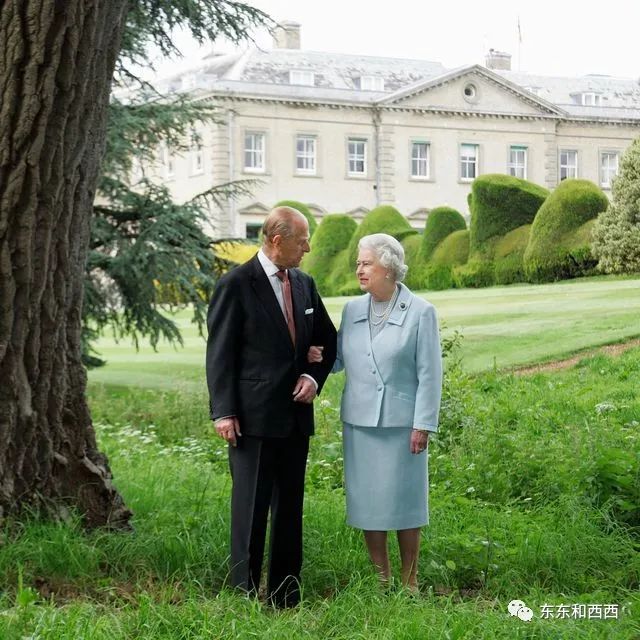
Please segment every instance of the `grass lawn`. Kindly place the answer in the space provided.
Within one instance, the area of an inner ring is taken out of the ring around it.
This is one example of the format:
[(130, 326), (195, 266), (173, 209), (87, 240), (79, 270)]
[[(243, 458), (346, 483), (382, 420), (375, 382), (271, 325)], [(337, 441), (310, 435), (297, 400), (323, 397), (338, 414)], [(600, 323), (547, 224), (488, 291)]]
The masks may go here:
[[(275, 612), (226, 589), (230, 484), (225, 450), (208, 421), (202, 366), (204, 344), (181, 315), (186, 331), (186, 349), (134, 352), (129, 344), (104, 340), (99, 347), (110, 364), (90, 374), (89, 396), (101, 448), (108, 454), (118, 488), (134, 513), (134, 533), (83, 532), (77, 521), (59, 523), (7, 521), (0, 533), (0, 639), (5, 640), (202, 640), (234, 638), (500, 640), (628, 640), (640, 638), (640, 351), (633, 348), (617, 358), (588, 357), (569, 370), (522, 376), (492, 368), (524, 363), (640, 335), (640, 280), (604, 278), (541, 286), (519, 286), (428, 294), (450, 330), (462, 330), (465, 368), (448, 368), (438, 435), (429, 441), (431, 525), (423, 530), (419, 571), (421, 594), (414, 598), (398, 589), (382, 592), (375, 581), (359, 532), (345, 526), (339, 403), (343, 375), (331, 376), (316, 407), (316, 433), (310, 449), (305, 510), (304, 603), (295, 611)], [(532, 608), (534, 619), (528, 623), (508, 615), (507, 605), (517, 598)], [(337, 322), (345, 299), (326, 301)], [(603, 609), (589, 605), (614, 605), (606, 618)], [(397, 549), (392, 545), (394, 569), (398, 568)]]
[[(473, 372), (535, 362), (555, 358), (588, 348), (640, 336), (640, 279), (592, 278), (545, 285), (516, 285), (475, 290), (471, 289), (421, 293), (437, 307), (446, 334), (458, 329), (464, 336), (462, 351), (464, 369)], [(172, 388), (177, 384), (186, 390), (202, 390), (205, 343), (191, 323), (188, 314), (185, 310), (175, 316), (186, 340), (184, 348), (161, 345), (157, 353), (145, 345), (136, 353), (128, 339), (117, 343), (106, 336), (96, 346), (109, 364), (90, 373), (91, 381), (115, 384), (131, 384), (137, 387)], [(326, 298), (325, 303), (336, 325), (340, 322), (341, 310), (348, 298)]]

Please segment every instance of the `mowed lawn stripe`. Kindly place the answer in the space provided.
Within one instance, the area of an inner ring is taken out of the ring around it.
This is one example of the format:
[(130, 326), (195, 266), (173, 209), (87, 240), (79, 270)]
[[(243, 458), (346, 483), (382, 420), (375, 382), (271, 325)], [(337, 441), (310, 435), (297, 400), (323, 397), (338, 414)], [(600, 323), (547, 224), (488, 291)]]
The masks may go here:
[[(508, 367), (560, 358), (585, 349), (640, 336), (640, 279), (598, 277), (543, 285), (522, 285), (418, 293), (436, 305), (446, 336), (457, 330), (464, 335), (462, 350), (464, 367), (471, 371)], [(127, 338), (117, 343), (107, 334), (97, 344), (98, 350), (107, 361), (107, 366), (89, 372), (91, 381), (156, 388), (173, 388), (177, 385), (189, 391), (203, 390), (205, 341), (190, 320), (188, 310), (177, 312), (175, 317), (183, 333), (184, 347), (173, 347), (162, 342), (156, 351), (143, 341), (138, 352)], [(325, 303), (335, 323), (339, 324), (343, 306), (350, 298), (325, 298)]]

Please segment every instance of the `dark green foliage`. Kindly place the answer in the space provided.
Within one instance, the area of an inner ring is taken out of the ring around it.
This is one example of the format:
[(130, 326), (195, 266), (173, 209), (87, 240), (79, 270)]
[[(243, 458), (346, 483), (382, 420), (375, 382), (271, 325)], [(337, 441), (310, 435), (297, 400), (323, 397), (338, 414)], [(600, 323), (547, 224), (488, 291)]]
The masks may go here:
[(472, 259), (464, 265), (454, 267), (453, 272), (453, 280), (456, 287), (463, 288), (468, 287), (477, 288), (490, 286), (494, 284), (494, 270), (493, 263), (487, 260)]
[(452, 233), (443, 240), (436, 248), (431, 258), (431, 262), (435, 265), (456, 266), (465, 264), (469, 256), (469, 229), (463, 229)]
[[(136, 0), (130, 3), (116, 74), (116, 84), (125, 85), (132, 93), (126, 102), (113, 99), (110, 105), (106, 147), (98, 190), (100, 205), (95, 207), (85, 287), (85, 301), (83, 309), (83, 358), (89, 366), (102, 363), (91, 355), (91, 342), (106, 325), (111, 325), (116, 336), (130, 335), (136, 344), (139, 338), (148, 336), (154, 347), (160, 338), (181, 342), (179, 327), (162, 311), (165, 304), (191, 304), (194, 320), (202, 329), (207, 301), (219, 273), (230, 265), (224, 260), (216, 257), (210, 240), (202, 230), (202, 224), (211, 207), (217, 207), (238, 195), (247, 193), (257, 181), (241, 181), (218, 185), (184, 204), (173, 203), (169, 190), (144, 178), (131, 185), (131, 175), (134, 164), (143, 168), (154, 165), (161, 143), (174, 153), (185, 152), (194, 143), (196, 125), (215, 123), (216, 108), (178, 95), (162, 96), (147, 83), (139, 81), (132, 69), (151, 65), (150, 48), (153, 44), (165, 55), (180, 55), (171, 38), (178, 28), (184, 29), (200, 43), (220, 38), (237, 43), (248, 38), (253, 27), (274, 24), (266, 14), (246, 4), (227, 0), (206, 1), (202, 0)], [(142, 89), (135, 95), (135, 86)]]
[(403, 283), (412, 290), (424, 289), (424, 269), (426, 265), (421, 255), (422, 237), (420, 234), (411, 234), (404, 238), (401, 242), (405, 251), (405, 264), (409, 267)]
[(357, 227), (357, 223), (351, 216), (344, 214), (330, 214), (323, 217), (311, 241), (311, 252), (305, 256), (302, 265), (303, 269), (312, 275), (321, 294), (326, 295), (331, 295), (331, 291), (326, 284), (335, 263), (335, 258), (339, 253), (347, 248), (352, 235)]
[(472, 184), (472, 196), (470, 200), (471, 221), (470, 232), (470, 245), (472, 253), (482, 252), (488, 239), (503, 235), (520, 226), (532, 223), (536, 213), (549, 194), (548, 190), (532, 182), (501, 174), (488, 174), (476, 178)]
[(525, 281), (523, 258), (529, 239), (531, 225), (524, 225), (506, 234), (505, 236), (499, 239), (495, 246), (494, 253), (494, 271), (496, 284), (509, 284)]
[(429, 290), (442, 290), (452, 288), (454, 284), (453, 275), (453, 268), (449, 265), (445, 265), (432, 263), (427, 265), (424, 271), (424, 287)]
[(325, 288), (329, 293), (325, 295), (344, 295), (340, 293), (341, 288), (346, 286), (349, 289), (359, 290), (358, 282), (355, 277), (355, 263), (352, 263), (349, 258), (349, 251), (348, 247), (338, 253), (332, 261), (332, 269), (326, 281)]
[(560, 183), (540, 209), (533, 223), (529, 242), (524, 257), (524, 266), (527, 279), (533, 282), (545, 282), (565, 279), (587, 274), (593, 271), (597, 263), (591, 252), (590, 245), (590, 233), (598, 213), (605, 211), (609, 204), (606, 196), (597, 186), (588, 180), (569, 179)]
[(313, 215), (309, 209), (305, 204), (298, 201), (292, 200), (283, 200), (276, 203), (273, 207), (284, 206), (293, 208), (297, 210), (304, 215), (308, 222), (309, 226), (309, 231), (310, 237), (313, 236), (318, 224)]
[(466, 223), (464, 217), (456, 210), (449, 207), (443, 206), (432, 209), (427, 219), (424, 232), (422, 238), (422, 256), (424, 260), (430, 259), (437, 246), (447, 237), (453, 232), (466, 229)]
[(417, 233), (417, 231), (413, 230), (405, 217), (396, 209), (389, 205), (382, 205), (371, 210), (364, 218), (353, 235), (349, 245), (349, 256), (351, 264), (354, 265), (357, 258), (358, 246), (359, 240), (364, 236), (376, 233), (385, 233), (393, 236), (401, 241), (408, 235)]

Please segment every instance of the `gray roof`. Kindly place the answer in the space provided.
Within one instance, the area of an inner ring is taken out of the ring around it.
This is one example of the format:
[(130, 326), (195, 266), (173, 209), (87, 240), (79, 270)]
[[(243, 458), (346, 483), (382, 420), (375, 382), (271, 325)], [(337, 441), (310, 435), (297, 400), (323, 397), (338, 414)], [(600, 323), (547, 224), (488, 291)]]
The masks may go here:
[[(251, 97), (275, 98), (355, 104), (390, 103), (393, 99), (433, 85), (453, 78), (475, 65), (457, 70), (448, 70), (441, 63), (430, 61), (341, 54), (290, 49), (261, 50), (253, 48), (221, 55), (210, 54), (192, 69), (159, 82), (157, 87), (162, 91), (186, 91), (199, 90)], [(574, 77), (555, 77), (512, 71), (492, 70), (488, 72), (506, 80), (505, 86), (530, 91), (544, 103), (557, 106), (559, 112), (578, 118), (593, 119), (640, 120), (640, 86), (637, 80), (597, 75)], [(375, 76), (384, 78), (384, 91), (365, 91), (359, 89), (358, 80), (362, 76)], [(314, 73), (314, 86), (289, 84), (290, 70), (310, 71)], [(596, 93), (601, 103), (597, 106), (583, 106), (578, 96), (582, 93)]]

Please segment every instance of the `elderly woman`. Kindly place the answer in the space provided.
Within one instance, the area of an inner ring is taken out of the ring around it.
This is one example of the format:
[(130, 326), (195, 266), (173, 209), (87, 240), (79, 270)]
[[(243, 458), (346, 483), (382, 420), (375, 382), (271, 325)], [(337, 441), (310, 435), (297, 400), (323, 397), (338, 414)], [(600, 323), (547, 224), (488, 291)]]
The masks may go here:
[[(386, 532), (396, 530), (400, 549), (402, 585), (417, 591), (417, 568), (421, 527), (428, 523), (428, 505), (427, 450), (429, 433), (437, 431), (442, 379), (441, 352), (436, 311), (430, 303), (414, 295), (401, 282), (407, 272), (402, 245), (389, 234), (373, 234), (360, 239), (356, 270), (360, 288), (367, 294), (345, 304), (338, 336), (338, 357), (333, 371), (345, 369), (346, 379), (341, 408), (343, 428), (347, 523), (363, 530), (370, 557), (384, 583), (391, 577)], [(313, 346), (308, 354), (311, 360), (321, 359), (321, 351)]]

